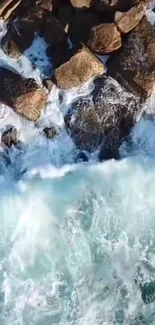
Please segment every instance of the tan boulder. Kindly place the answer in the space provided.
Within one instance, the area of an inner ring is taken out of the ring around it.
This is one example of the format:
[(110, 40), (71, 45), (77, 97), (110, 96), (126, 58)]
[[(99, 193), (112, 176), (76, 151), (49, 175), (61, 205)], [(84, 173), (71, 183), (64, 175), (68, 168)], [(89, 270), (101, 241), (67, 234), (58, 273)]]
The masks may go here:
[(129, 10), (126, 12), (121, 12), (117, 11), (115, 14), (115, 18), (114, 19), (117, 26), (121, 33), (127, 33), (136, 27), (137, 25), (143, 17), (145, 12), (144, 13), (144, 8), (142, 4), (140, 2), (139, 4), (133, 7)]
[(5, 104), (13, 109), (17, 113), (30, 120), (36, 121), (40, 116), (42, 108), (44, 108), (47, 99), (47, 95), (43, 89), (37, 85), (34, 79), (27, 79), (18, 74), (17, 74), (10, 70), (0, 67), (0, 102)]
[(90, 8), (92, 6), (93, 2), (93, 0), (70, 0), (71, 3), (73, 7), (78, 8)]
[(80, 86), (85, 82), (94, 77), (96, 77), (102, 75), (105, 71), (104, 65), (86, 48), (84, 47), (81, 49), (72, 56), (71, 59), (62, 65), (54, 71), (54, 80), (57, 86), (62, 89), (71, 89), (69, 88)]
[(121, 35), (117, 28), (117, 26), (113, 23), (105, 23), (101, 24), (92, 28), (91, 33), (89, 39), (87, 43), (88, 47), (94, 52), (96, 53), (103, 54), (110, 53), (120, 48), (121, 46)]

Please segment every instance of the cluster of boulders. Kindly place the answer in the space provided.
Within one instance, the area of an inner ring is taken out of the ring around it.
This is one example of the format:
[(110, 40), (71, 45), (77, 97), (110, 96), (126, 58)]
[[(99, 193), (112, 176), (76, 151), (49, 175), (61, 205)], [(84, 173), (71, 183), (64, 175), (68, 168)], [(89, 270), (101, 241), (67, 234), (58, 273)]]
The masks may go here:
[[(1, 43), (4, 53), (17, 60), (32, 43), (37, 34), (41, 35), (48, 45), (47, 54), (52, 62), (51, 78), (43, 83), (50, 90), (54, 84), (64, 91), (81, 85), (92, 78), (96, 79), (94, 91), (89, 98), (81, 98), (70, 107), (65, 119), (66, 126), (79, 149), (94, 151), (100, 146), (100, 158), (105, 159), (109, 157), (119, 157), (118, 148), (123, 138), (128, 135), (131, 128), (134, 124), (141, 109), (141, 103), (154, 91), (155, 81), (155, 33), (153, 27), (148, 21), (145, 14), (146, 7), (155, 1), (147, 0), (17, 0), (3, 0), (0, 6), (0, 18), (8, 22), (8, 30)], [(18, 113), (30, 120), (36, 121), (45, 105), (47, 100), (47, 93), (44, 88), (39, 87), (34, 80), (24, 78), (11, 70), (0, 68), (0, 101), (11, 107)], [(106, 67), (101, 59), (103, 55), (110, 55)], [(46, 129), (45, 133), (50, 139), (53, 132)]]

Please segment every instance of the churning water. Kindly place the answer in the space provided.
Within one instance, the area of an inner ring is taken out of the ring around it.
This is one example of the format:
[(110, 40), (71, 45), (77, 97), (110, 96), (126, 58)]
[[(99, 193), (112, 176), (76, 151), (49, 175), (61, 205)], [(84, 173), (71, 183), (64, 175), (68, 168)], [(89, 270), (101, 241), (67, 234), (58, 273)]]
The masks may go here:
[[(52, 89), (47, 107), (37, 124), (29, 122), (18, 116), (8, 107), (1, 105), (0, 110), (0, 133), (9, 125), (15, 125), (20, 134), (20, 138), (23, 144), (20, 148), (11, 148), (7, 154), (7, 159), (1, 159), (0, 164), (0, 325), (148, 325), (155, 324), (155, 302), (146, 304), (142, 298), (141, 289), (145, 282), (155, 281), (155, 123), (153, 119), (140, 120), (132, 131), (130, 144), (125, 142), (120, 150), (123, 158), (119, 161), (109, 161), (99, 164), (95, 159), (95, 155), (91, 156), (89, 163), (73, 164), (77, 151), (71, 139), (65, 130), (64, 125), (63, 114), (74, 98), (90, 92), (93, 86), (91, 82), (81, 88), (63, 94), (61, 101), (59, 100), (60, 94), (56, 89)], [(31, 48), (18, 61), (10, 60), (0, 51), (0, 64), (11, 67), (29, 77), (33, 77), (40, 83), (43, 75), (48, 73), (50, 65), (45, 55), (46, 45), (41, 38), (36, 38)], [(51, 122), (58, 128), (58, 134), (54, 140), (47, 140), (42, 133), (43, 126), (50, 126)], [(32, 69), (29, 59), (33, 60), (33, 53), (37, 54), (39, 69)], [(1, 35), (5, 34), (5, 27), (1, 25)], [(4, 154), (4, 149), (0, 147), (2, 158)], [(10, 164), (6, 164), (9, 158)]]

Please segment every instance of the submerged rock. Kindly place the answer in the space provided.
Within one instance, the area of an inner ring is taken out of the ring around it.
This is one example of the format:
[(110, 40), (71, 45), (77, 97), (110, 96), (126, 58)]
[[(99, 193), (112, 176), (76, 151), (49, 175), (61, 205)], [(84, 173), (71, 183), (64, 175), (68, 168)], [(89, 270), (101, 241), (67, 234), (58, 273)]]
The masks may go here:
[(105, 70), (103, 65), (87, 48), (83, 47), (83, 48), (79, 50), (72, 56), (70, 60), (63, 64), (58, 68), (54, 71), (54, 80), (57, 86), (62, 89), (68, 89), (82, 85), (83, 83), (87, 81), (91, 78), (99, 76), (103, 74)]
[(133, 126), (139, 111), (139, 100), (130, 93), (126, 91), (111, 77), (103, 77), (95, 80), (95, 88), (90, 97), (83, 97), (74, 102), (65, 117), (65, 123), (70, 132), (73, 139), (79, 149), (85, 150), (92, 152), (101, 147), (100, 159), (114, 158), (118, 158), (118, 148), (123, 138), (128, 135), (132, 126)]
[(141, 292), (142, 300), (143, 300), (145, 304), (147, 304), (151, 303), (155, 301), (155, 282), (151, 281), (149, 282), (144, 283), (146, 284), (141, 285)]
[(57, 131), (55, 127), (53, 126), (49, 127), (44, 128), (44, 130), (43, 130), (45, 134), (48, 139), (52, 139), (57, 135)]
[(88, 47), (94, 52), (102, 55), (105, 54), (110, 53), (120, 48), (121, 46), (121, 35), (116, 26), (114, 23), (109, 23), (105, 24), (101, 24), (92, 28), (91, 33), (89, 39), (87, 43)]
[(140, 21), (143, 17), (145, 12), (144, 13), (144, 8), (141, 3), (137, 5), (136, 5), (126, 12), (121, 12), (117, 11), (115, 14), (115, 22), (117, 26), (121, 33), (127, 33), (136, 27)]
[(8, 148), (12, 148), (10, 147), (15, 146), (20, 142), (18, 138), (18, 133), (16, 128), (14, 127), (12, 127), (10, 128), (2, 134), (1, 138), (1, 142), (7, 146)]
[(155, 32), (150, 24), (147, 20), (145, 16), (140, 22), (125, 38), (120, 52), (111, 58), (108, 63), (108, 73), (112, 76), (131, 91), (139, 94), (144, 97), (148, 97), (154, 89), (155, 85)]
[(37, 85), (34, 79), (27, 79), (18, 74), (17, 74), (10, 70), (0, 67), (0, 102), (4, 103), (14, 109), (15, 112), (30, 120), (36, 121), (40, 116), (42, 108), (44, 108), (47, 99), (47, 95), (44, 90)]

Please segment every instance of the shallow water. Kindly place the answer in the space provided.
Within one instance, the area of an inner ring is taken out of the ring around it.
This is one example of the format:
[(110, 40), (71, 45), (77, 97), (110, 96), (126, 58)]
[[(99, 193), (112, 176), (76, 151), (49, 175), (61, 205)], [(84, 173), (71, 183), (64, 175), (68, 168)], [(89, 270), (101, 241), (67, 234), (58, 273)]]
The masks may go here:
[[(123, 143), (120, 149), (122, 160), (118, 161), (113, 160), (100, 164), (97, 160), (97, 153), (91, 154), (89, 163), (73, 164), (78, 151), (65, 129), (63, 117), (70, 104), (76, 98), (82, 95), (88, 95), (93, 88), (93, 81), (90, 81), (81, 88), (61, 93), (55, 87), (49, 95), (48, 103), (39, 121), (35, 124), (18, 116), (9, 108), (4, 105), (0, 105), (0, 134), (10, 125), (15, 125), (19, 133), (22, 144), (21, 148), (11, 148), (7, 154), (10, 164), (6, 164), (5, 160), (0, 160), (0, 324), (5, 325), (138, 325), (155, 325), (155, 302), (146, 305), (142, 299), (140, 285), (148, 281), (155, 281), (155, 125), (154, 118), (140, 119), (131, 133), (130, 141)], [(51, 68), (50, 64), (45, 54), (46, 44), (37, 36), (32, 46), (18, 61), (9, 59), (0, 49), (0, 66), (8, 66), (28, 77), (34, 77), (40, 85), (43, 76), (47, 76)], [(46, 139), (42, 132), (43, 128), (53, 124), (58, 130), (58, 134), (53, 141)], [(150, 113), (155, 101), (153, 97), (147, 104), (147, 111)], [(31, 64), (34, 56), (38, 58), (35, 70)], [(153, 23), (154, 15), (150, 9), (147, 16)], [(0, 27), (2, 37), (6, 31), (4, 23)], [(1, 145), (0, 150), (4, 155), (4, 149)]]

